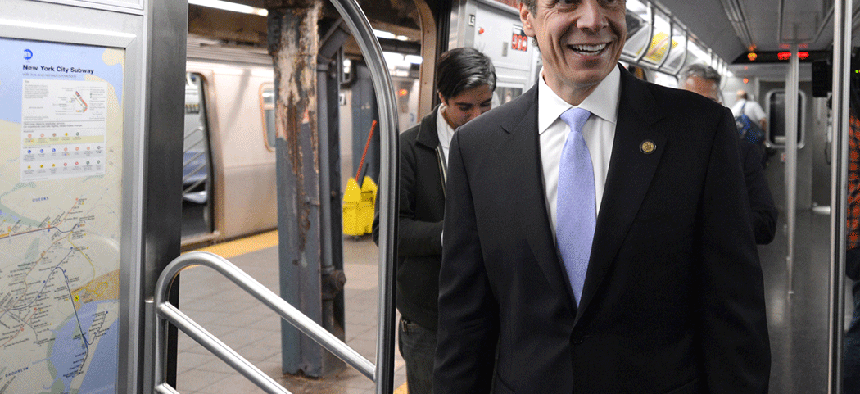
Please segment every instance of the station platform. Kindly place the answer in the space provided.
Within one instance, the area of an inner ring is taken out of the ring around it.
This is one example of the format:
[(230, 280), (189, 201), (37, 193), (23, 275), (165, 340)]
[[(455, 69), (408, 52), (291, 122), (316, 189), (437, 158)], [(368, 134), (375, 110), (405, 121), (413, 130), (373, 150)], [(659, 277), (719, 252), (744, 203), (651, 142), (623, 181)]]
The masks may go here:
[[(284, 375), (281, 371), (281, 319), (272, 311), (217, 272), (205, 267), (193, 267), (180, 273), (180, 310), (251, 362), (292, 393), (347, 394), (375, 394), (375, 386), (373, 382), (348, 365), (343, 372), (317, 379)], [(376, 355), (378, 284), (378, 257), (377, 247), (368, 236), (356, 239), (346, 235), (343, 240), (344, 254), (344, 270), (346, 274), (345, 295), (346, 343), (374, 364)], [(261, 389), (180, 331), (179, 338), (177, 364), (177, 392), (190, 394), (265, 393)], [(267, 287), (278, 293), (277, 230), (200, 249), (217, 254), (227, 259)], [(406, 394), (404, 361), (395, 349), (395, 394)]]

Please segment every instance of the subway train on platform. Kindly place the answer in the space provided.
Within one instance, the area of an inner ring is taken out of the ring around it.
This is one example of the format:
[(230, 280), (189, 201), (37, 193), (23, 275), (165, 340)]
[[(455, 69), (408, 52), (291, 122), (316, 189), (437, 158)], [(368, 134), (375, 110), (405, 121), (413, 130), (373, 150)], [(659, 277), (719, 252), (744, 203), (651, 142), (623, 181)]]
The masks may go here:
[[(56, 199), (45, 194), (9, 200), (20, 192), (60, 178), (8, 181), (0, 173), (0, 251), (16, 252), (0, 256), (0, 302), (0, 393), (59, 392), (172, 392), (158, 384), (165, 381), (185, 393), (280, 392), (263, 379), (251, 384), (193, 342), (208, 339), (191, 324), (187, 336), (158, 337), (170, 312), (156, 293), (173, 278), (157, 280), (182, 253), (204, 250), (226, 257), (292, 304), (381, 369), (330, 373), (331, 357), (316, 355), (305, 341), (295, 346), (312, 355), (297, 372), (285, 366), (300, 356), (275, 343), (300, 343), (276, 314), (271, 322), (259, 316), (271, 312), (240, 289), (222, 285), (210, 276), (177, 279), (168, 296), (249, 359), (280, 384), (309, 392), (406, 392), (403, 364), (381, 320), (395, 321), (383, 250), (368, 237), (344, 234), (342, 204), (350, 178), (360, 182), (367, 176), (379, 185), (377, 208), (391, 203), (391, 141), (438, 105), (434, 70), (443, 51), (459, 47), (477, 48), (492, 58), (497, 74), (494, 109), (535, 87), (543, 69), (539, 50), (523, 29), (518, 0), (358, 0), (359, 12), (348, 17), (350, 0), (308, 1), (318, 20), (315, 32), (316, 82), (311, 124), (319, 126), (308, 143), (314, 148), (315, 167), (299, 176), (292, 172), (278, 92), (291, 60), (307, 53), (276, 57), (284, 7), (306, 2), (262, 0), (164, 0), (5, 0), (0, 23), (0, 48), (28, 39), (23, 58), (25, 72), (42, 56), (33, 42), (105, 47), (104, 62), (121, 57), (127, 75), (123, 93), (118, 94), (125, 115), (122, 197), (114, 199), (122, 227), (98, 246), (81, 246), (94, 215), (84, 215), (84, 198), (62, 212), (37, 210)], [(860, 78), (860, 0), (626, 0), (627, 39), (619, 62), (636, 77), (671, 88), (683, 87), (682, 72), (691, 65), (705, 65), (720, 74), (719, 102), (733, 108), (742, 90), (765, 111), (762, 170), (778, 213), (774, 240), (757, 248), (763, 275), (772, 363), (769, 394), (860, 393), (860, 388), (842, 387), (844, 337), (858, 306), (853, 294), (860, 287), (845, 275), (849, 102), (860, 94), (851, 81)], [(298, 226), (288, 222), (284, 199), (299, 177), (314, 178), (316, 191), (303, 202), (316, 217)], [(379, 100), (377, 59), (367, 50), (357, 15), (366, 18), (382, 56), (393, 102)], [(99, 338), (112, 338), (116, 379), (88, 378), (105, 363), (96, 346)], [(113, 287), (91, 286), (103, 264), (89, 257), (114, 251)], [(0, 141), (27, 144), (27, 138), (3, 133), (28, 109), (7, 111), (0, 101)], [(25, 175), (22, 153), (1, 163)], [(79, 215), (70, 229), (61, 228), (63, 215)], [(279, 241), (248, 251), (243, 246), (273, 238)], [(23, 221), (29, 211), (13, 205), (32, 203), (38, 213)], [(40, 252), (39, 246), (60, 244), (63, 252)], [(0, 76), (0, 98), (7, 98), (9, 84)], [(242, 330), (267, 339), (255, 345)], [(96, 183), (106, 176), (95, 171), (85, 180)], [(244, 362), (237, 363), (244, 376), (254, 375)], [(286, 284), (286, 271), (304, 282)], [(237, 244), (238, 253), (217, 247)], [(31, 99), (16, 89), (11, 97)], [(393, 375), (382, 371), (389, 364), (395, 367)], [(396, 123), (383, 127), (393, 112)], [(22, 243), (43, 233), (48, 238)], [(111, 79), (93, 75), (88, 82)]]

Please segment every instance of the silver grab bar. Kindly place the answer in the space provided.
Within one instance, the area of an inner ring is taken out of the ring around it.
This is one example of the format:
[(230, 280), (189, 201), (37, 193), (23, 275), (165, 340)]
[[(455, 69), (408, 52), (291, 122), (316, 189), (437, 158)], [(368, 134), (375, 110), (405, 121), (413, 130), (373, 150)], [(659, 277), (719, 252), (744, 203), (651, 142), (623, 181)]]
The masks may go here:
[(358, 44), (370, 70), (377, 101), (379, 105), (380, 125), (380, 198), (378, 198), (380, 219), (379, 224), (379, 308), (376, 365), (377, 370), (374, 379), (377, 394), (391, 394), (394, 389), (394, 339), (395, 335), (394, 286), (396, 251), (396, 235), (398, 200), (398, 163), (399, 157), (396, 126), (397, 122), (397, 109), (391, 79), (378, 41), (374, 36), (369, 22), (355, 0), (330, 0), (347, 24)]
[(287, 390), (172, 305), (168, 301), (170, 286), (181, 270), (196, 265), (203, 265), (212, 268), (226, 277), (274, 311), (294, 326), (367, 377), (373, 380), (375, 366), (343, 342), (280, 297), (224, 258), (208, 252), (191, 252), (174, 259), (162, 272), (155, 286), (155, 379), (156, 391), (160, 393), (177, 393), (165, 381), (166, 354), (165, 350), (166, 338), (168, 324), (173, 324), (218, 357), (265, 391), (272, 394), (291, 394)]
[(829, 312), (830, 319), (828, 328), (829, 346), (828, 371), (828, 394), (839, 394), (843, 392), (843, 355), (845, 299), (845, 283), (847, 236), (847, 214), (849, 143), (849, 80), (851, 67), (853, 0), (843, 0), (834, 2), (834, 31), (832, 93), (833, 129), (831, 183), (831, 246)]

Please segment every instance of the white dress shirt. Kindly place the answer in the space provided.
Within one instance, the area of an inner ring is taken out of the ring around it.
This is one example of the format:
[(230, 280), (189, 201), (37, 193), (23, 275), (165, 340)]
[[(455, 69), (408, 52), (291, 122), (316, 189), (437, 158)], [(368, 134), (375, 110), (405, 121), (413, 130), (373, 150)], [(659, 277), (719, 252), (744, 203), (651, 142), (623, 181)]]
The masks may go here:
[(443, 115), (444, 104), (440, 104), (437, 110), (437, 118), (436, 129), (439, 142), (439, 146), (442, 150), (444, 163), (447, 169), (447, 159), (449, 155), (449, 151), (450, 143), (454, 134), (455, 130), (451, 128), (447, 121), (445, 119)]
[(740, 116), (742, 113), (748, 115), (751, 120), (758, 123), (763, 119), (766, 119), (767, 116), (763, 109), (757, 102), (753, 101), (749, 101), (742, 99), (737, 102), (731, 109), (734, 117)]
[[(595, 199), (595, 214), (599, 213), (611, 156), (616, 125), (620, 92), (620, 70), (616, 67), (578, 107), (586, 109), (592, 113), (583, 127), (582, 133), (591, 156), (594, 171)], [(538, 86), (538, 121), (543, 179), (553, 234), (555, 234), (557, 221), (557, 204), (559, 165), (563, 147), (570, 130), (568, 125), (558, 117), (565, 111), (574, 106), (566, 102), (551, 90), (541, 77)]]

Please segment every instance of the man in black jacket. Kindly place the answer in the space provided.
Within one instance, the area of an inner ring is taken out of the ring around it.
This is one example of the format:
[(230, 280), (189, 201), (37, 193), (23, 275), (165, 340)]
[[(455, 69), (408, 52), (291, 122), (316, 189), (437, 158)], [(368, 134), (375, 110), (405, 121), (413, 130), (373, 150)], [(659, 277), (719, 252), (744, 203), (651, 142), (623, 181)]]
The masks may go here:
[[(778, 212), (775, 206), (763, 171), (761, 154), (757, 146), (742, 138), (739, 142), (740, 154), (750, 206), (751, 219), (757, 244), (769, 244), (775, 237)], [(722, 103), (719, 97), (719, 88), (721, 77), (714, 69), (708, 66), (694, 64), (686, 68), (681, 72), (680, 87), (686, 90), (700, 94), (717, 102)]]
[[(400, 195), (398, 261), (396, 283), (396, 305), (401, 314), (399, 329), (399, 343), (401, 354), (406, 363), (407, 381), (410, 394), (430, 394), (436, 339), (438, 284), (441, 256), (442, 223), (445, 203), (445, 179), (449, 143), (456, 129), (490, 109), (492, 96), (496, 85), (495, 70), (489, 58), (474, 48), (456, 48), (442, 54), (437, 69), (436, 86), (441, 104), (423, 118), (420, 124), (400, 134)], [(374, 239), (378, 236), (374, 225)]]
[(448, 163), (443, 249), (439, 281), (437, 348), (433, 385), (434, 393), (580, 393), (767, 394), (771, 362), (762, 274), (757, 255), (737, 145), (737, 133), (730, 110), (697, 94), (655, 85), (637, 79), (618, 64), (627, 35), (625, 0), (522, 0), (518, 6), (524, 32), (540, 47), (542, 70), (535, 86), (516, 99), (463, 125), (452, 138)]

